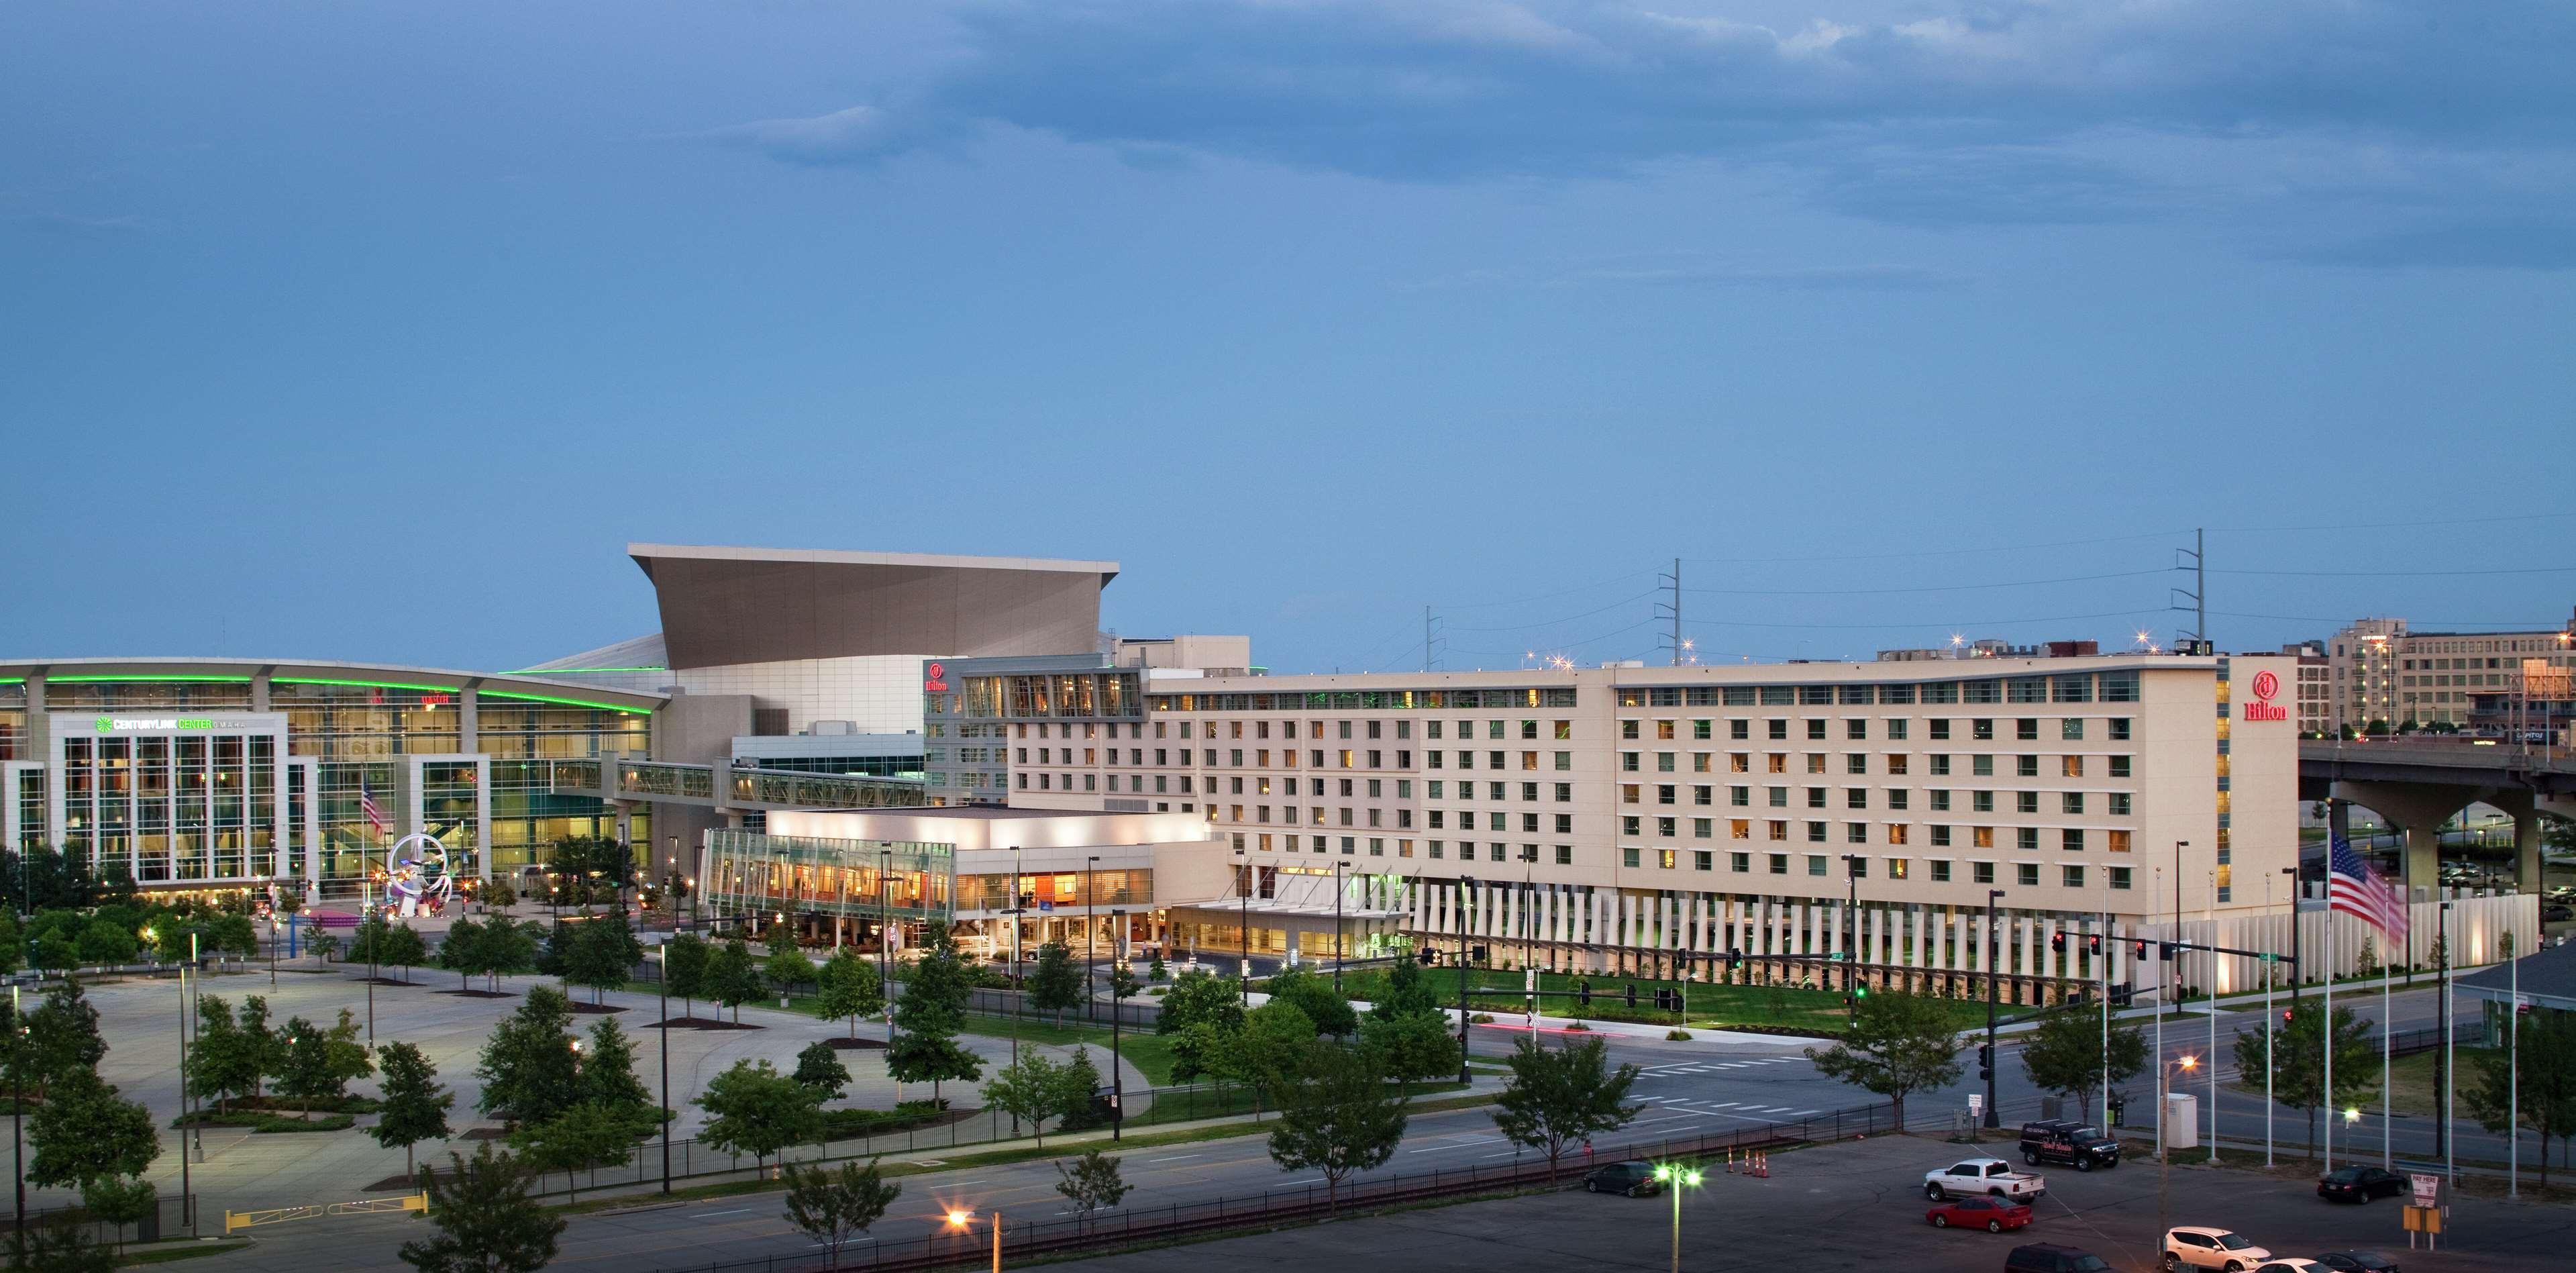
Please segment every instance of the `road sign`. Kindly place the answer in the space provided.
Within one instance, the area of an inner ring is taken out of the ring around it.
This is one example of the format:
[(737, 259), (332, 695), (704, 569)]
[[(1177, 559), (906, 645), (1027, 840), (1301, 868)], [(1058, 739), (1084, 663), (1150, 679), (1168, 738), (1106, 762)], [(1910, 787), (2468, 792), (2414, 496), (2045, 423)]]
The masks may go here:
[(2442, 1177), (2435, 1173), (2409, 1173), (2414, 1205), (2420, 1207), (2435, 1207), (2439, 1205)]
[(2260, 961), (2264, 963), (2274, 963), (2278, 961), (2280, 957), (2277, 953), (2269, 952), (2265, 952), (2260, 955)]
[(1968, 1097), (1969, 1112), (1972, 1118), (1976, 1117), (1981, 1115), (1983, 1106), (1983, 1095), (1979, 1093), (1971, 1093)]
[(1833, 952), (1829, 952), (1825, 957), (1828, 962), (1840, 962), (1846, 960), (1849, 956), (1844, 952), (1837, 951)]

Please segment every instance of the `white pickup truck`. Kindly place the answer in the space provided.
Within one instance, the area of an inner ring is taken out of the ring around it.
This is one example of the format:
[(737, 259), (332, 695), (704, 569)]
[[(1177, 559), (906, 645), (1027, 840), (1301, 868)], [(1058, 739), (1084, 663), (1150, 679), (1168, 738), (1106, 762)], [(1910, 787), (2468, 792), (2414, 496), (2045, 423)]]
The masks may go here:
[(1924, 1174), (1925, 1197), (1935, 1201), (1958, 1196), (1990, 1196), (2023, 1203), (2032, 1203), (2044, 1196), (2046, 1189), (2044, 1177), (2019, 1171), (2006, 1161), (1993, 1158), (1972, 1158)]

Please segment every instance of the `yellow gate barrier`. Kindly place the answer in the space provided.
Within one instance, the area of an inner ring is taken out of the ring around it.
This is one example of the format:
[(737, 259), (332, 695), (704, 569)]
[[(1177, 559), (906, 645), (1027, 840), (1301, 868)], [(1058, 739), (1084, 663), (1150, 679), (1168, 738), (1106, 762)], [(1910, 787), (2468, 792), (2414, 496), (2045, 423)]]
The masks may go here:
[(253, 1227), (329, 1215), (346, 1215), (427, 1212), (427, 1194), (412, 1194), (395, 1197), (237, 1212), (227, 1209), (224, 1214), (224, 1230), (226, 1234)]

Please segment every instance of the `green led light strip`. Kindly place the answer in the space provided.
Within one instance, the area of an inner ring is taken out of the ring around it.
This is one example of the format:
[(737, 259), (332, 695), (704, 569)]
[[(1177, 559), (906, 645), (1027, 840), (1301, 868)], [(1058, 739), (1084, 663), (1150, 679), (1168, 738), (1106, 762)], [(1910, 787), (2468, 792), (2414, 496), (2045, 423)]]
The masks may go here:
[(551, 673), (591, 673), (647, 671), (666, 671), (670, 669), (662, 665), (634, 665), (629, 666), (575, 667), (568, 668), (518, 669), (503, 674), (508, 675), (545, 675)]
[(400, 689), (442, 693), (458, 693), (462, 687), (346, 679), (274, 677), (273, 682), (279, 684), (302, 684), (351, 687)]
[(513, 693), (483, 688), (479, 692), (482, 697), (541, 702), (584, 707), (633, 715), (650, 715), (650, 709), (634, 708), (590, 701), (531, 694)]

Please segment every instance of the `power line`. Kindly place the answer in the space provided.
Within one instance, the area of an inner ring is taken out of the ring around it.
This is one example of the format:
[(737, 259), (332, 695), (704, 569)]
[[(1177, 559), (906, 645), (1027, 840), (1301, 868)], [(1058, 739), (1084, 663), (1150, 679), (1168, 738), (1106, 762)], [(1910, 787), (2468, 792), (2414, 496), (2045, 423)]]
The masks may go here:
[(1818, 624), (1783, 623), (1764, 623), (1735, 620), (1691, 620), (1689, 626), (1806, 630), (1890, 630), (1941, 629), (1957, 631), (1971, 628), (2108, 618), (2121, 618), (2168, 613), (2165, 606), (2126, 611), (1930, 623), (1889, 622)]
[(2173, 567), (2155, 569), (2031, 580), (1892, 588), (1802, 590), (1702, 588), (1684, 589), (1688, 592), (1731, 595), (1806, 596), (1875, 595), (2012, 588), (2104, 580), (2169, 575)]
[(1657, 595), (1657, 591), (1649, 591), (1582, 613), (1542, 622), (1520, 625), (1485, 627), (1450, 626), (1447, 630), (1457, 632), (1504, 632), (1523, 631), (1560, 625), (1607, 612)]
[(1709, 564), (1751, 564), (1885, 560), (2043, 550), (2174, 537), (2188, 532), (2189, 528), (2175, 530), (2070, 541), (1889, 553), (1798, 556), (1708, 558), (1689, 558), (1685, 560)]
[(2576, 573), (2576, 567), (2508, 568), (2471, 570), (2403, 571), (2375, 570), (2363, 571), (2272, 570), (2227, 569), (2213, 570), (2209, 573), (2262, 576), (2350, 578), (2391, 578), (2520, 575), (2551, 573)]
[(2576, 511), (2464, 518), (2450, 518), (2403, 522), (2381, 522), (2296, 526), (2218, 527), (2208, 529), (2230, 533), (2278, 533), (2347, 530), (2374, 530), (2451, 525), (2460, 525), (2576, 518)]
[(1623, 575), (1601, 580), (1552, 593), (1508, 600), (1459, 603), (1443, 603), (1440, 608), (1447, 610), (1499, 607), (1515, 605), (1567, 596), (1622, 582), (1652, 573), (1647, 571), (1636, 571)]

